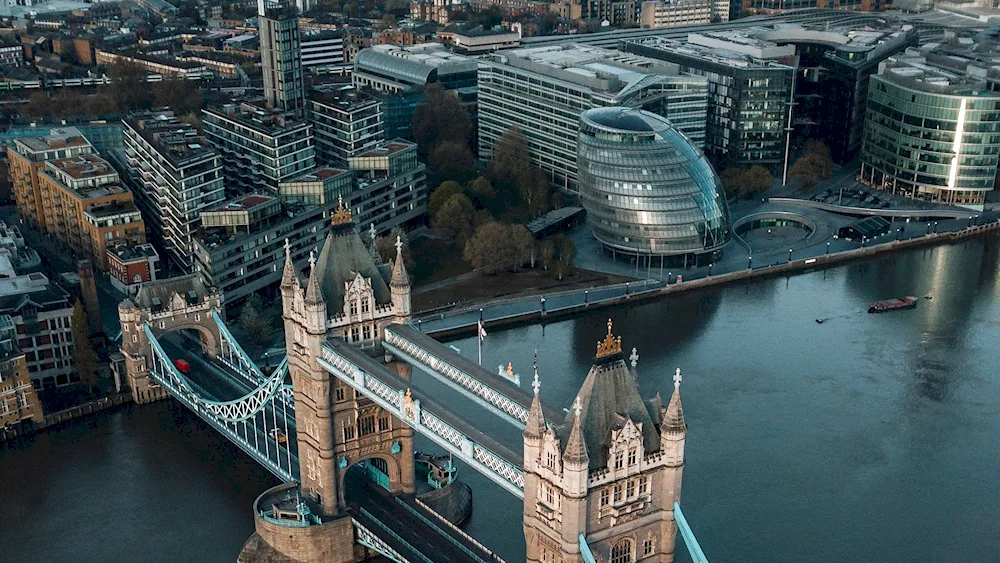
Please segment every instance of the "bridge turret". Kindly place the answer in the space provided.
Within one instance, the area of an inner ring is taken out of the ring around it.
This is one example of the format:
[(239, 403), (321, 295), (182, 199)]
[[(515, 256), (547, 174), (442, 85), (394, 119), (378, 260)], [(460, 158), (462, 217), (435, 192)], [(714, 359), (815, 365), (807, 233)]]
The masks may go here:
[(319, 274), (316, 268), (315, 256), (310, 252), (310, 273), (305, 294), (304, 302), (305, 322), (307, 330), (312, 334), (317, 334), (326, 335), (326, 322), (327, 310), (325, 300), (319, 284)]
[(542, 439), (546, 432), (546, 427), (539, 394), (540, 384), (536, 366), (532, 386), (534, 393), (528, 416), (523, 433), (524, 467), (527, 472), (536, 470), (541, 454)]
[(403, 323), (409, 321), (411, 314), (411, 293), (410, 282), (403, 258), (401, 238), (397, 236), (395, 245), (396, 247), (396, 254), (390, 283), (391, 297), (392, 304), (395, 314), (394, 322), (399, 323)]

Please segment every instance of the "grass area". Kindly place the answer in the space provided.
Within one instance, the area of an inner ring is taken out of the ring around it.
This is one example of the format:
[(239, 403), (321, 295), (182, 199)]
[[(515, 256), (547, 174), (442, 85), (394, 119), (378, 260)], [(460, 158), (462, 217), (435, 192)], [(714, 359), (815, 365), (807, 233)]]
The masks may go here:
[(537, 268), (515, 273), (506, 272), (493, 276), (477, 273), (469, 278), (440, 288), (414, 295), (412, 305), (414, 311), (418, 312), (450, 305), (468, 304), (498, 298), (541, 294), (547, 292), (590, 287), (632, 281), (631, 277), (622, 276), (574, 268), (571, 274), (560, 281), (552, 272)]
[(472, 267), (462, 258), (462, 250), (452, 241), (447, 241), (424, 237), (411, 241), (411, 249), (415, 263), (415, 267), (411, 273), (415, 287), (432, 283), (464, 274), (472, 271)]

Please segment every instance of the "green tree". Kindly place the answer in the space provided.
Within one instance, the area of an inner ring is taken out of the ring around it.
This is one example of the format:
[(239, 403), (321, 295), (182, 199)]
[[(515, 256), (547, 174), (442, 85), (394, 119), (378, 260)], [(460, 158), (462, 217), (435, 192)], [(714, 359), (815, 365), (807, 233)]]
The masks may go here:
[(87, 386), (91, 393), (95, 393), (98, 381), (97, 370), (97, 356), (90, 339), (91, 329), (81, 301), (78, 299), (74, 305), (71, 321), (71, 329), (73, 341), (72, 359), (75, 372)]
[(527, 143), (519, 128), (514, 127), (503, 134), (494, 146), (489, 171), (501, 204), (512, 205), (519, 200), (519, 187), (529, 172), (530, 162), (530, 155)]
[(166, 80), (157, 83), (154, 89), (154, 97), (155, 105), (170, 107), (176, 115), (197, 114), (201, 111), (203, 104), (203, 93), (195, 81), (179, 78)]
[(574, 243), (566, 236), (562, 234), (558, 234), (551, 237), (555, 248), (556, 257), (555, 268), (558, 279), (562, 280), (565, 275), (572, 271), (573, 261), (576, 254), (576, 249)]
[(833, 175), (835, 166), (829, 148), (819, 140), (808, 140), (804, 151), (789, 170), (789, 178), (800, 183), (800, 189), (808, 190), (817, 182)]
[(263, 314), (264, 303), (260, 296), (255, 293), (248, 296), (241, 309), (239, 320), (241, 326), (246, 333), (253, 342), (259, 344), (268, 340), (272, 335), (271, 319)]
[(745, 187), (744, 195), (751, 197), (761, 194), (770, 187), (773, 181), (772, 175), (765, 167), (758, 165), (754, 165), (745, 171), (744, 177)]
[(483, 26), (487, 30), (501, 24), (504, 16), (503, 12), (498, 5), (490, 5), (487, 9), (479, 11), (476, 15), (477, 22)]
[(454, 195), (443, 204), (436, 215), (432, 217), (432, 227), (448, 231), (450, 235), (461, 243), (468, 239), (472, 228), (472, 222), (475, 210), (470, 199), (462, 193)]
[(724, 170), (720, 175), (720, 179), (727, 198), (731, 199), (739, 196), (742, 190), (744, 175), (744, 170), (737, 168), (729, 168)]
[(473, 169), (473, 154), (466, 143), (451, 141), (444, 141), (437, 145), (430, 154), (428, 162), (433, 173), (440, 178), (461, 179), (471, 176)]
[(550, 238), (540, 241), (538, 248), (538, 252), (540, 261), (543, 269), (547, 271), (557, 255), (557, 250), (554, 241)]
[(382, 17), (381, 23), (384, 29), (390, 29), (396, 27), (397, 22), (395, 16), (391, 14), (387, 14)]
[(440, 84), (432, 83), (426, 87), (423, 98), (415, 109), (412, 122), (412, 133), (422, 155), (428, 156), (443, 142), (452, 142), (471, 147), (472, 133), (472, 124), (465, 109), (454, 92), (444, 89)]
[(383, 263), (390, 264), (396, 259), (396, 239), (398, 235), (402, 244), (402, 251), (404, 264), (408, 271), (412, 272), (416, 265), (413, 253), (410, 247), (408, 238), (401, 228), (395, 226), (388, 236), (377, 237), (376, 242), (376, 246)]
[(476, 205), (481, 208), (485, 208), (489, 206), (496, 194), (492, 184), (488, 178), (480, 176), (466, 185), (466, 192)]
[(529, 217), (534, 218), (544, 213), (549, 208), (550, 196), (551, 190), (544, 173), (541, 169), (534, 166), (529, 165), (529, 169), (523, 176), (518, 186), (518, 191), (522, 202)]
[(524, 263), (531, 246), (531, 235), (523, 225), (507, 225), (494, 221), (490, 221), (480, 226), (466, 244), (463, 253), (463, 258), (467, 261), (476, 269), (493, 276), (505, 270), (518, 270)]
[(432, 220), (436, 217), (442, 206), (455, 195), (463, 193), (462, 187), (455, 181), (450, 180), (441, 183), (431, 194), (428, 200), (428, 213)]

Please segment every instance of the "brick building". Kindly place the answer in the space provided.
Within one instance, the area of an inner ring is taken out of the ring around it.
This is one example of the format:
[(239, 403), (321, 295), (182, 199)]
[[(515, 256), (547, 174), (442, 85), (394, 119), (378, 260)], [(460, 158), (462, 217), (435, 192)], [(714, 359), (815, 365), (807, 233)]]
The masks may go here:
[(76, 127), (52, 128), (48, 135), (36, 138), (17, 138), (7, 148), (10, 165), (10, 173), (13, 185), (14, 198), (21, 218), (30, 225), (45, 232), (44, 207), (38, 177), (38, 171), (44, 167), (47, 160), (92, 154), (96, 151), (91, 144)]
[(113, 286), (124, 293), (134, 295), (141, 284), (156, 280), (156, 265), (159, 261), (159, 257), (154, 247), (149, 244), (130, 245), (120, 244), (107, 248), (108, 273)]
[(10, 315), (1, 315), (0, 320), (0, 429), (5, 429), (25, 422), (40, 423), (44, 420), (43, 410), (31, 382), (24, 353), (17, 346), (15, 338), (16, 332)]

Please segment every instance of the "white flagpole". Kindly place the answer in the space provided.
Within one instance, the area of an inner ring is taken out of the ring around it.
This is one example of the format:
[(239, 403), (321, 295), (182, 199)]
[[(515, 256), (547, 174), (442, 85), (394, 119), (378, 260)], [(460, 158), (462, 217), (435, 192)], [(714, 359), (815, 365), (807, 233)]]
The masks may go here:
[(482, 363), (482, 323), (481, 318), (477, 323), (477, 334), (478, 356), (478, 363), (481, 367)]

